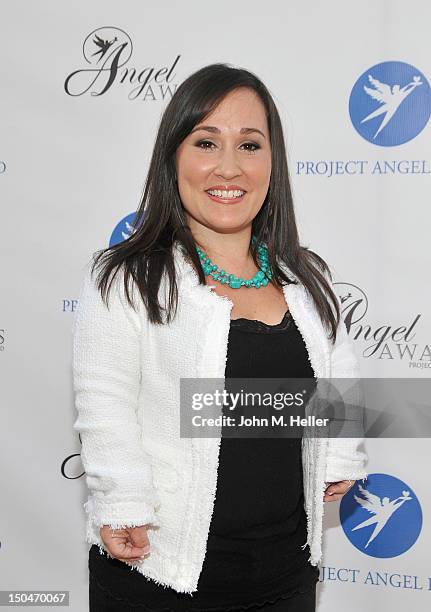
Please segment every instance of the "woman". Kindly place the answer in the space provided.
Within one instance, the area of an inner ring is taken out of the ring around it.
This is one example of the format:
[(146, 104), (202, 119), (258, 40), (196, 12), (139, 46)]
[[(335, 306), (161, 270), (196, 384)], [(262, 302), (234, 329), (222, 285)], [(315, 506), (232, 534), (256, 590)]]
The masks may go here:
[[(365, 479), (365, 453), (358, 450), (359, 439), (328, 439), (324, 437), (266, 438), (185, 437), (180, 435), (180, 380), (188, 378), (321, 378), (358, 376), (358, 365), (331, 285), (329, 268), (320, 256), (299, 244), (288, 174), (282, 127), (273, 99), (261, 80), (247, 71), (218, 63), (201, 69), (181, 84), (165, 111), (158, 132), (144, 193), (135, 221), (136, 231), (125, 241), (98, 253), (86, 272), (75, 319), (73, 369), (78, 417), (73, 427), (80, 432), (86, 480), (91, 493), (87, 502), (87, 540), (90, 544), (90, 610), (295, 610), (314, 611), (321, 552), (323, 502), (339, 500), (358, 478)], [(92, 278), (96, 265), (101, 269), (97, 282)]]

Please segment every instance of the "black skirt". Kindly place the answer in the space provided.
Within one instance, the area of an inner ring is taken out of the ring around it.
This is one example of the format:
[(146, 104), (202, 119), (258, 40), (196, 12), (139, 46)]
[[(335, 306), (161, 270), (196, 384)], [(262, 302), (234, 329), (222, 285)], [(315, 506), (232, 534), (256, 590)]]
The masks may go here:
[[(89, 557), (90, 592), (105, 596), (117, 602), (117, 609), (123, 601), (147, 611), (191, 610), (250, 610), (265, 603), (271, 611), (278, 603), (302, 597), (309, 607), (301, 610), (314, 610), (315, 590), (319, 577), (319, 569), (308, 561), (310, 554), (309, 547), (302, 548), (307, 538), (307, 524), (304, 506), (301, 447), (301, 438), (225, 438), (222, 431), (215, 503), (208, 537), (206, 554), (196, 592), (192, 595), (159, 585), (122, 562), (101, 553), (96, 545), (91, 546)], [(279, 324), (271, 325), (242, 318), (231, 320), (225, 378), (306, 378), (313, 380), (314, 375), (302, 337), (288, 310)]]

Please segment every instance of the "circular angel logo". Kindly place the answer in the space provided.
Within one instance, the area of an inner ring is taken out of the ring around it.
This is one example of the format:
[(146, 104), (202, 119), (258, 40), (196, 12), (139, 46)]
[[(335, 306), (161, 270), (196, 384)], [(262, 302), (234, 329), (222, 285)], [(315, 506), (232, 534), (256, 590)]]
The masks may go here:
[(132, 54), (133, 45), (129, 35), (123, 30), (119, 28), (110, 26), (104, 26), (93, 30), (85, 39), (83, 45), (83, 55), (88, 64), (95, 65), (106, 62), (111, 58), (121, 57), (121, 61), (118, 61), (118, 66), (121, 66), (128, 62)]
[(418, 498), (409, 486), (401, 480), (388, 474), (376, 473), (368, 476), (363, 485), (361, 480), (356, 481), (354, 485), (342, 498), (340, 504), (340, 519), (343, 530), (350, 542), (360, 551), (373, 557), (382, 558), (389, 558), (401, 555), (414, 545), (420, 534), (423, 520), (421, 507)]
[(422, 72), (410, 64), (397, 61), (387, 61), (373, 66), (365, 71), (358, 79), (352, 89), (349, 101), (349, 111), (351, 120), (357, 132), (365, 139), (371, 143), (380, 146), (397, 146), (409, 141), (416, 137), (428, 123), (431, 111), (431, 96), (429, 82)]

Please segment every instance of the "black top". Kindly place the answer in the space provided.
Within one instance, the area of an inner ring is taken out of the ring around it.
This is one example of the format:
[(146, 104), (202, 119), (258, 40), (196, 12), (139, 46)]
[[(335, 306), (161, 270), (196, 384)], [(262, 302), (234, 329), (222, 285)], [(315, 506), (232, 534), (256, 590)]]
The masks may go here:
[[(146, 603), (142, 609), (152, 611), (185, 610), (240, 610), (307, 590), (319, 581), (319, 569), (308, 562), (310, 553), (308, 545), (303, 549), (307, 536), (307, 523), (304, 505), (301, 448), (301, 438), (249, 438), (224, 438), (222, 428), (215, 503), (207, 544), (207, 550), (198, 584), (198, 591), (192, 594), (180, 593), (169, 587), (164, 587), (148, 579), (122, 562), (101, 554), (95, 544), (90, 549), (89, 567), (100, 584), (116, 597), (134, 603)], [(304, 342), (293, 318), (288, 310), (279, 324), (271, 325), (243, 318), (231, 320), (225, 374), (225, 378), (313, 378), (314, 374), (310, 364)]]

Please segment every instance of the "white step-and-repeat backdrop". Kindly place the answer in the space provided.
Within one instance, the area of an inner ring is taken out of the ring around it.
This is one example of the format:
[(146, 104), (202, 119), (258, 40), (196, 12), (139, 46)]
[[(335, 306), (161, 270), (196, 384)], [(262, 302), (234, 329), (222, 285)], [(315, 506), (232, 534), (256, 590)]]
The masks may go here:
[[(262, 2), (254, 0), (208, 2), (65, 2), (41, 1), (3, 3), (0, 30), (1, 63), (0, 180), (2, 221), (1, 256), (0, 351), (2, 422), (0, 437), (1, 471), (0, 590), (70, 590), (70, 610), (81, 612), (88, 609), (87, 560), (82, 503), (87, 499), (77, 436), (71, 428), (75, 418), (71, 373), (71, 332), (84, 266), (94, 251), (127, 236), (141, 193), (160, 116), (179, 84), (191, 73), (209, 63), (224, 62), (253, 71), (267, 84), (275, 99), (284, 123), (301, 242), (320, 253), (335, 270), (338, 291), (365, 377), (429, 378), (431, 371), (430, 248), (429, 194), (431, 165), (430, 86), (431, 56), (429, 38), (431, 7), (420, 1), (342, 2)], [(318, 611), (351, 610), (429, 610), (431, 594), (429, 561), (431, 504), (429, 485), (430, 446), (428, 439), (376, 439), (367, 439), (369, 510), (351, 495), (325, 506), (324, 558), (318, 590)], [(112, 45), (108, 62), (99, 62), (100, 40)], [(377, 511), (389, 500), (393, 507), (391, 513)]]

